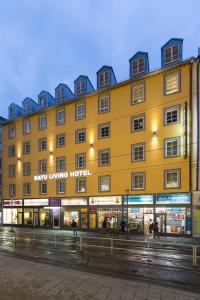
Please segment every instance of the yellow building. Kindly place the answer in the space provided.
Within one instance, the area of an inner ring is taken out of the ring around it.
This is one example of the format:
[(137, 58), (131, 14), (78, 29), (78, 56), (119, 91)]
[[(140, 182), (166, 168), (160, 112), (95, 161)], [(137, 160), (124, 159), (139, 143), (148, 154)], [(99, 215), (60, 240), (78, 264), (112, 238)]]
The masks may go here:
[(191, 130), (190, 126), (191, 76), (192, 59), (182, 61), (182, 39), (171, 39), (161, 49), (162, 67), (155, 71), (149, 71), (148, 53), (139, 52), (130, 59), (130, 79), (117, 84), (112, 67), (103, 66), (97, 73), (97, 90), (95, 91), (87, 76), (79, 76), (75, 82), (74, 95), (65, 84), (60, 84), (55, 91), (55, 99), (45, 90), (40, 93), (38, 103), (27, 97), (23, 102), (23, 109), (14, 103), (9, 106), (9, 121), (4, 124), (4, 139), (3, 224), (35, 226), (47, 226), (55, 228), (68, 228), (74, 218), (79, 228), (95, 230), (102, 228), (103, 219), (107, 221), (107, 225), (118, 230), (123, 219), (129, 224), (129, 231), (148, 234), (149, 223), (157, 221), (162, 234), (192, 235), (191, 204), (192, 181), (191, 168)]

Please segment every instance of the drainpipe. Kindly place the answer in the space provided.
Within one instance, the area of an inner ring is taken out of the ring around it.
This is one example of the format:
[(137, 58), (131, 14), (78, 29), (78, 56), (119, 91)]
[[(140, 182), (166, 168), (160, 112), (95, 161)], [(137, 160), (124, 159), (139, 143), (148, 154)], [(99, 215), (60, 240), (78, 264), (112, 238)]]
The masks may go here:
[[(200, 147), (199, 142), (200, 144), (199, 136), (200, 138), (199, 129), (199, 123), (200, 125), (199, 116), (199, 69), (200, 57), (200, 53), (199, 53), (198, 57), (197, 60), (198, 58), (197, 65), (197, 92), (196, 90), (197, 94), (197, 161), (196, 178), (196, 183), (197, 181), (196, 187), (196, 191), (199, 191), (199, 159)], [(200, 48), (199, 51), (200, 52)]]
[(190, 100), (189, 107), (190, 105), (190, 110), (189, 127), (189, 188), (191, 193), (192, 191), (192, 128), (192, 95), (192, 69), (194, 60), (192, 58), (190, 68)]

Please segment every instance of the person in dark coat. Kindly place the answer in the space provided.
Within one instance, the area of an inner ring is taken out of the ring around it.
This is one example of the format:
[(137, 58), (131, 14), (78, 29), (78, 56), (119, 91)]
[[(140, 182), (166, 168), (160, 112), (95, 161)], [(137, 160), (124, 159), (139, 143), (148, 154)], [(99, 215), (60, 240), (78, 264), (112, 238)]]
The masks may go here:
[(125, 232), (125, 221), (123, 219), (120, 225), (121, 227), (121, 231), (122, 233)]
[(73, 235), (73, 236), (77, 236), (77, 224), (73, 219), (72, 223), (71, 227), (72, 225)]
[(158, 222), (155, 222), (154, 226), (153, 227), (153, 235), (155, 240), (156, 237), (157, 235), (158, 240), (160, 238), (159, 235), (159, 231)]
[(104, 234), (106, 234), (107, 230), (107, 222), (105, 218), (102, 224), (102, 226)]

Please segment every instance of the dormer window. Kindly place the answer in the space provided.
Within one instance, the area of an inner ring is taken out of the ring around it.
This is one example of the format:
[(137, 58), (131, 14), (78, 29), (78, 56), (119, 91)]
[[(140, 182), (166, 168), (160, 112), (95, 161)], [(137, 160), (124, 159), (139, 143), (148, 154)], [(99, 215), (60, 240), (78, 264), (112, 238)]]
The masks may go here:
[(80, 80), (76, 82), (76, 95), (79, 95), (86, 92), (86, 80)]
[(40, 96), (40, 106), (43, 107), (47, 106), (47, 101), (45, 96)]
[(110, 83), (110, 72), (108, 71), (106, 71), (99, 74), (99, 86), (101, 87), (106, 85)]
[(10, 107), (10, 116), (11, 118), (16, 116), (16, 107)]
[(65, 88), (61, 87), (57, 89), (56, 92), (56, 97), (57, 101), (60, 101), (65, 99), (64, 89)]
[(175, 45), (166, 49), (165, 51), (164, 58), (165, 64), (168, 64), (178, 60), (179, 58), (179, 45), (177, 45), (179, 44)]
[(29, 113), (31, 110), (31, 106), (29, 101), (26, 101), (23, 106), (24, 113)]
[(136, 60), (133, 60), (132, 63), (132, 75), (136, 75), (144, 72), (145, 70), (145, 64), (144, 57), (140, 58)]

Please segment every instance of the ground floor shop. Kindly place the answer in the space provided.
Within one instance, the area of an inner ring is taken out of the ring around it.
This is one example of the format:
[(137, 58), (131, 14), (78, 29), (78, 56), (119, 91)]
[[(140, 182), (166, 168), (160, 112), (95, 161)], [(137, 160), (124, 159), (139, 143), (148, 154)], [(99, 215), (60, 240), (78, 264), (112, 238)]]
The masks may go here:
[(54, 228), (61, 229), (69, 229), (73, 220), (76, 221), (79, 230), (91, 230), (98, 231), (103, 229), (103, 222), (106, 220), (107, 228), (114, 231), (120, 231), (120, 226), (123, 219), (126, 225), (126, 229), (132, 233), (145, 234), (150, 234), (149, 229), (149, 225), (158, 221), (159, 230), (161, 234), (178, 235), (192, 235), (192, 212), (191, 195), (188, 193), (178, 193), (176, 194), (132, 195), (125, 195), (94, 197), (55, 198), (37, 199), (28, 199), (4, 200), (3, 205), (3, 225), (25, 226)]

